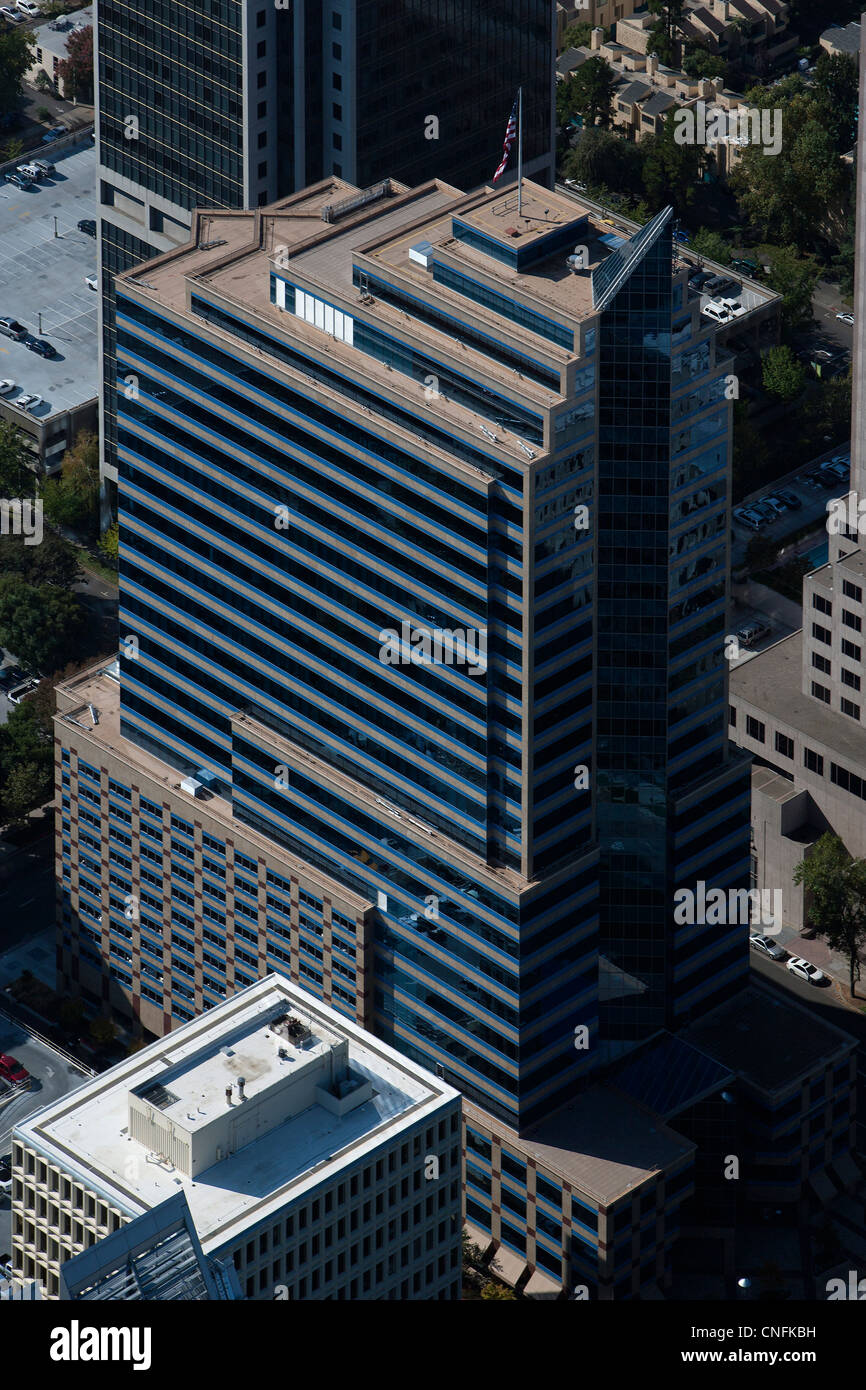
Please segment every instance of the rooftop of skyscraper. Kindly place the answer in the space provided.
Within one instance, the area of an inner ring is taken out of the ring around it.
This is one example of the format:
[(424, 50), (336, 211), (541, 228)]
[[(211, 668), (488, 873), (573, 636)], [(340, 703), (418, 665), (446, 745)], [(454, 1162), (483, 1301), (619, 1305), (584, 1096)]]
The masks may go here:
[(15, 1136), (131, 1212), (147, 1211), (182, 1188), (204, 1247), (221, 1246), (240, 1231), (379, 1147), (386, 1138), (432, 1114), (458, 1093), (285, 979), (272, 974), (93, 1079), (18, 1128)]

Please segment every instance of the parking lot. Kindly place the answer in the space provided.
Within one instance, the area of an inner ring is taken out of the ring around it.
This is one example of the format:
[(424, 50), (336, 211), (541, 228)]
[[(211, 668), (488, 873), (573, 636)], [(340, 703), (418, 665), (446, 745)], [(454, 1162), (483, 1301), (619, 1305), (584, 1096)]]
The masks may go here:
[[(787, 536), (801, 531), (812, 521), (817, 532), (826, 530), (827, 502), (848, 492), (850, 468), (850, 446), (841, 444), (829, 450), (788, 477), (750, 493), (732, 512), (733, 539), (732, 567), (735, 571), (744, 564), (749, 541), (758, 534), (782, 547)], [(759, 526), (749, 525), (742, 514), (765, 502), (767, 498), (778, 496), (779, 490), (792, 493), (800, 504), (799, 508), (787, 507), (774, 520), (762, 519)], [(834, 459), (840, 460), (837, 479), (825, 483), (814, 476), (819, 466)]]
[[(10, 1153), (13, 1127), (47, 1105), (75, 1089), (86, 1079), (86, 1074), (72, 1065), (59, 1053), (30, 1034), (25, 1028), (0, 1012), (0, 1053), (14, 1056), (31, 1075), (31, 1088), (4, 1104), (0, 1098), (0, 1157)], [(0, 1197), (0, 1254), (11, 1253), (11, 1206), (9, 1194)]]
[(39, 156), (56, 164), (55, 176), (24, 189), (7, 182), (0, 183), (0, 318), (11, 317), (22, 323), (32, 335), (49, 340), (59, 355), (46, 360), (10, 338), (0, 336), (0, 379), (11, 379), (17, 388), (2, 400), (7, 406), (23, 393), (42, 395), (44, 404), (32, 413), (39, 419), (77, 407), (97, 395), (97, 293), (88, 287), (85, 277), (96, 275), (96, 240), (77, 229), (78, 221), (95, 218), (95, 150), (87, 138), (81, 146), (55, 156), (47, 145)]

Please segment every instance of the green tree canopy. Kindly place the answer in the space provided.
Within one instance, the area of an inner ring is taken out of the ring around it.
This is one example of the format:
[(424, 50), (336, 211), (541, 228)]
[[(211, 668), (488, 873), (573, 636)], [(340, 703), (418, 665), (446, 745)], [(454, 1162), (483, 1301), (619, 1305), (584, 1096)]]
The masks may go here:
[(742, 148), (741, 157), (730, 176), (730, 185), (744, 212), (766, 240), (794, 246), (803, 253), (819, 243), (830, 209), (843, 206), (853, 176), (849, 167), (841, 161), (828, 122), (815, 94), (806, 87), (798, 76), (789, 77), (774, 87), (753, 87), (748, 94), (749, 103), (760, 110), (781, 111), (781, 146), (777, 154), (768, 154), (760, 141)]
[(45, 517), (56, 526), (64, 526), (88, 537), (97, 535), (99, 527), (99, 445), (97, 436), (86, 432), (81, 434), (63, 458), (60, 477), (47, 480), (42, 493)]
[(48, 585), (32, 585), (18, 575), (0, 576), (0, 643), (13, 653), (29, 668), (47, 673), (56, 670), (72, 657), (83, 620), (83, 614), (78, 600), (71, 592)]
[(31, 456), (26, 448), (23, 435), (16, 425), (7, 421), (0, 421), (0, 495), (6, 498), (19, 498), (32, 497), (35, 491), (36, 481), (34, 472), (27, 464)]
[(663, 64), (674, 66), (678, 59), (684, 0), (647, 0), (647, 7), (650, 13), (658, 17), (649, 30), (648, 43), (648, 51), (656, 54)]
[(764, 390), (779, 401), (790, 402), (802, 393), (806, 380), (806, 372), (787, 345), (780, 345), (769, 349), (762, 359), (762, 378)]
[(813, 317), (812, 300), (819, 269), (812, 257), (799, 255), (795, 246), (781, 246), (765, 245), (757, 248), (755, 259), (770, 266), (768, 277), (769, 285), (782, 296), (781, 320), (783, 328), (789, 332), (811, 324)]
[(583, 130), (576, 146), (567, 156), (563, 165), (563, 175), (584, 183), (592, 191), (614, 186), (635, 196), (642, 194), (642, 157), (638, 146), (598, 127)]
[(707, 78), (725, 77), (727, 67), (725, 60), (711, 53), (707, 50), (696, 46), (691, 45), (682, 62), (683, 71), (689, 76), (696, 78)]
[(855, 982), (860, 980), (860, 951), (866, 944), (866, 860), (852, 858), (839, 837), (826, 832), (817, 842), (808, 856), (797, 867), (794, 874), (794, 883), (803, 885), (807, 893), (807, 907), (808, 919), (818, 935), (824, 939), (830, 949), (844, 955), (848, 961), (851, 995), (855, 993)]
[(856, 138), (856, 127), (855, 114), (858, 102), (858, 65), (855, 58), (848, 54), (829, 54), (823, 50), (815, 66), (813, 90), (817, 108), (831, 135), (837, 154), (845, 154), (852, 146)]
[(730, 264), (732, 255), (730, 246), (721, 234), (702, 225), (691, 237), (690, 246), (692, 250), (701, 256), (725, 266)]
[(7, 26), (0, 34), (0, 114), (8, 113), (16, 108), (22, 91), (24, 76), (31, 66), (35, 41), (33, 33), (26, 28)]
[(65, 540), (46, 527), (40, 545), (26, 545), (24, 537), (13, 535), (4, 536), (0, 548), (0, 576), (17, 576), (36, 586), (49, 585), (63, 589), (69, 589), (82, 577), (75, 549)]
[(562, 42), (563, 50), (573, 47), (582, 47), (590, 44), (592, 25), (589, 21), (578, 21), (567, 27), (564, 33)]
[(616, 76), (612, 68), (603, 58), (596, 56), (587, 59), (566, 81), (569, 87), (568, 98), (571, 105), (571, 114), (575, 112), (581, 116), (586, 127), (601, 126), (605, 128), (610, 125), (613, 95), (616, 85)]
[(675, 136), (675, 108), (667, 113), (664, 126), (660, 134), (645, 135), (638, 146), (643, 160), (643, 183), (648, 202), (656, 210), (671, 202), (679, 212), (692, 203), (703, 165), (704, 155), (702, 149), (695, 145), (677, 143)]
[(5, 724), (0, 727), (0, 822), (20, 823), (29, 811), (42, 804), (51, 796), (53, 789), (53, 742), (51, 718), (30, 697), (12, 709)]

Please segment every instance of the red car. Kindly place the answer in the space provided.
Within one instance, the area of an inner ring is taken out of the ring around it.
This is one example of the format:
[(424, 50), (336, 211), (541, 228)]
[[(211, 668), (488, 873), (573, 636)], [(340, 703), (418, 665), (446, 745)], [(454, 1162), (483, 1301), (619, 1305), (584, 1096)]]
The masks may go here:
[(0, 1054), (0, 1077), (14, 1084), (29, 1081), (29, 1074), (26, 1070), (14, 1057), (4, 1054)]

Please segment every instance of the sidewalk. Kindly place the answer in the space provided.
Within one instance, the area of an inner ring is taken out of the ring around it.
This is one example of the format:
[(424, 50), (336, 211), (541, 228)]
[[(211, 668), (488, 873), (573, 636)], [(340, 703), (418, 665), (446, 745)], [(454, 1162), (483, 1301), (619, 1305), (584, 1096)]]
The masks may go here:
[(830, 979), (841, 1001), (849, 1007), (866, 1009), (866, 961), (861, 960), (863, 979), (857, 984), (858, 994), (862, 990), (862, 998), (858, 997), (851, 1001), (849, 991), (849, 966), (846, 958), (832, 952), (824, 940), (818, 937), (810, 940), (801, 937), (797, 928), (783, 927), (779, 933), (772, 936), (790, 955), (801, 957), (824, 972)]

